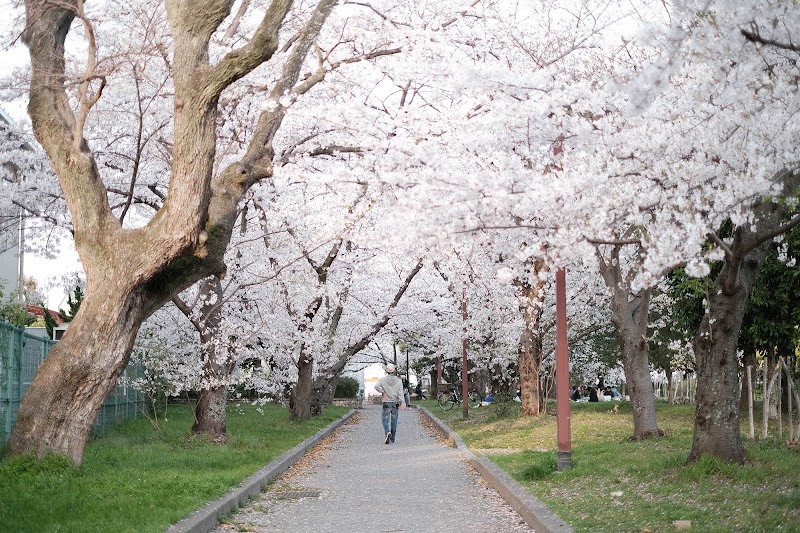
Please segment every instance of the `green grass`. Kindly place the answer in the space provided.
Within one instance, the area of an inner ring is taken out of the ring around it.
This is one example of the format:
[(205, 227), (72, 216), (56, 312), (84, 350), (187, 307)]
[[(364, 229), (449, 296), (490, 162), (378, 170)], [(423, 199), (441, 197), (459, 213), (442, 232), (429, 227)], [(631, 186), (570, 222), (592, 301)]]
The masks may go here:
[[(620, 413), (609, 413), (613, 403), (571, 403), (572, 470), (556, 472), (556, 425), (554, 411), (537, 418), (520, 417), (517, 405), (508, 416), (500, 417), (490, 408), (473, 409), (466, 421), (460, 409), (443, 412), (434, 402), (420, 402), (458, 433), (474, 453), (486, 456), (525, 487), (578, 532), (601, 531), (628, 532), (675, 532), (674, 520), (691, 520), (694, 532), (762, 532), (781, 531), (800, 532), (800, 449), (781, 443), (773, 439), (746, 441), (746, 420), (742, 428), (749, 461), (742, 467), (707, 458), (690, 465), (686, 464), (692, 441), (694, 406), (657, 404), (658, 425), (667, 433), (667, 437), (639, 442), (630, 441), (633, 429), (630, 403), (620, 403)], [(756, 433), (760, 435), (761, 427), (758, 423)]]
[(23, 457), (12, 457), (0, 462), (0, 530), (18, 533), (79, 532), (163, 532), (172, 524), (209, 501), (217, 498), (280, 455), (346, 413), (348, 408), (327, 408), (321, 416), (302, 422), (290, 422), (287, 409), (266, 405), (260, 413), (251, 405), (232, 406), (229, 410), (227, 429), (230, 440), (227, 445), (221, 446), (191, 435), (192, 415), (187, 405), (170, 406), (160, 431), (156, 431), (146, 419), (135, 420), (108, 431), (105, 436), (87, 443), (83, 467), (76, 469), (63, 458), (51, 457), (44, 461), (36, 461)]

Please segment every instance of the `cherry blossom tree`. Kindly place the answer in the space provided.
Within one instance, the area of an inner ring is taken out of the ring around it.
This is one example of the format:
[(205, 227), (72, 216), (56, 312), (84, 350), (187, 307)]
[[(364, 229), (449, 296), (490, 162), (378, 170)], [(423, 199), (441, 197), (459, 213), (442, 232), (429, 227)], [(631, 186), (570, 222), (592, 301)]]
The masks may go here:
[[(177, 291), (206, 276), (224, 274), (224, 255), (242, 195), (255, 183), (272, 175), (272, 141), (285, 113), (279, 99), (295, 87), (306, 53), (336, 2), (322, 1), (309, 11), (298, 12), (291, 46), (282, 56), (283, 66), (271, 88), (272, 96), (242, 153), (215, 173), (214, 164), (220, 99), (227, 88), (273, 58), (279, 47), (279, 35), (292, 3), (276, 0), (255, 13), (258, 21), (246, 39), (229, 39), (212, 48), (211, 40), (229, 15), (232, 2), (167, 2), (166, 7), (150, 6), (168, 25), (160, 25), (155, 45), (169, 59), (173, 108), (170, 154), (170, 187), (162, 208), (147, 223), (136, 229), (125, 229), (111, 209), (98, 160), (84, 133), (88, 116), (114, 77), (113, 64), (95, 33), (94, 14), (85, 10), (82, 2), (52, 3), (34, 0), (26, 3), (26, 26), (23, 38), (31, 54), (30, 114), (36, 136), (53, 164), (70, 210), (78, 252), (87, 274), (87, 291), (81, 310), (67, 333), (38, 372), (20, 408), (17, 423), (7, 445), (10, 453), (61, 453), (80, 465), (92, 421), (126, 364), (140, 323)], [(73, 78), (73, 64), (67, 62), (68, 37), (74, 36), (73, 21), (83, 39), (81, 72)], [(104, 22), (123, 28), (129, 18), (122, 8)]]

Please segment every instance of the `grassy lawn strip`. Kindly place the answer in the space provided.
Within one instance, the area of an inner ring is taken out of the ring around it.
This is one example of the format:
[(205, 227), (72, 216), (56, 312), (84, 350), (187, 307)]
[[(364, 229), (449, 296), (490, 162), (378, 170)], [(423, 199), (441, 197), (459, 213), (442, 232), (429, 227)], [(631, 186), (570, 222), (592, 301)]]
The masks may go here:
[[(628, 439), (633, 432), (630, 403), (620, 403), (620, 413), (610, 413), (613, 403), (571, 403), (571, 418), (573, 470), (556, 472), (556, 424), (554, 411), (537, 418), (519, 417), (519, 407), (514, 406), (502, 416), (491, 407), (471, 410), (469, 419), (463, 420), (460, 408), (445, 413), (433, 401), (421, 403), (459, 434), (474, 453), (486, 456), (520, 483), (577, 531), (654, 532), (675, 531), (674, 521), (690, 519), (693, 531), (714, 532), (745, 531), (800, 531), (800, 448), (789, 446), (772, 438), (746, 443), (749, 461), (746, 466), (734, 466), (708, 459), (689, 466), (685, 462), (691, 448), (694, 406), (657, 404), (658, 423), (668, 437), (633, 443)], [(777, 428), (771, 427), (770, 434), (775, 436)], [(743, 424), (743, 440), (747, 429)]]
[(290, 422), (287, 409), (267, 404), (260, 413), (252, 405), (237, 405), (229, 408), (227, 428), (230, 439), (227, 445), (222, 446), (191, 436), (192, 414), (187, 405), (170, 405), (159, 432), (144, 418), (123, 424), (87, 445), (83, 467), (76, 469), (63, 459), (51, 458), (44, 462), (33, 462), (25, 458), (7, 458), (0, 465), (0, 530), (19, 533), (74, 532), (161, 532), (202, 505), (221, 496), (268, 463), (348, 412), (348, 407), (327, 407), (322, 415), (304, 422)]

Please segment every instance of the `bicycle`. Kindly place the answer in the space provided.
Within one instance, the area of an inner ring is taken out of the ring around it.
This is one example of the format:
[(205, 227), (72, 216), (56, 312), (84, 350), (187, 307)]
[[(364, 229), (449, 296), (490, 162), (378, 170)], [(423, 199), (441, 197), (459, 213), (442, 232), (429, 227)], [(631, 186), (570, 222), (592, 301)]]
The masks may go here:
[[(462, 402), (459, 387), (452, 387), (450, 391), (446, 392), (440, 392), (437, 397), (439, 407), (445, 411), (449, 411), (453, 406)], [(476, 408), (481, 404), (481, 399), (477, 392), (471, 389), (468, 393), (468, 404), (470, 408)]]

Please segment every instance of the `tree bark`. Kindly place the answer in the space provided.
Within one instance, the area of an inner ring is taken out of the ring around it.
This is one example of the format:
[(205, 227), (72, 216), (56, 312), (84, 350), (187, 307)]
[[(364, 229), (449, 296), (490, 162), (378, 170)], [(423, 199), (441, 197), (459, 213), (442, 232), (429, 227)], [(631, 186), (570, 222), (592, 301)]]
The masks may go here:
[(313, 385), (313, 357), (307, 353), (304, 345), (301, 350), (297, 365), (298, 369), (298, 380), (293, 389), (290, 403), (291, 417), (296, 420), (309, 419), (312, 414), (311, 404)]
[(542, 358), (542, 342), (541, 319), (543, 311), (544, 287), (544, 275), (549, 269), (549, 265), (544, 258), (537, 258), (530, 265), (530, 271), (531, 279), (517, 279), (513, 283), (517, 290), (520, 310), (523, 316), (523, 329), (520, 335), (518, 354), (518, 365), (521, 407), (521, 413), (526, 416), (538, 416), (542, 411), (541, 400), (542, 396), (539, 375)]
[[(520, 338), (520, 344), (518, 354), (518, 363), (520, 386), (521, 414), (528, 416), (538, 416), (541, 412), (540, 397), (541, 399), (539, 372), (542, 350), (542, 340), (538, 332), (530, 329), (537, 326), (542, 313), (540, 306), (534, 312), (525, 311), (526, 319)], [(538, 317), (527, 317), (532, 314), (538, 315)]]
[[(743, 380), (743, 384), (741, 390), (739, 405), (740, 410), (748, 408), (750, 401), (753, 396), (751, 388), (750, 389), (751, 383), (748, 383), (747, 380)], [(745, 369), (749, 366), (752, 366), (755, 370), (757, 367), (757, 360), (755, 351), (749, 351), (744, 354), (743, 365)]]
[(204, 388), (200, 391), (198, 402), (195, 408), (195, 422), (192, 427), (192, 432), (196, 434), (201, 434), (208, 435), (215, 443), (226, 443), (228, 439), (226, 431), (227, 396), (227, 386), (221, 384), (220, 386)]
[[(220, 279), (216, 275), (201, 281), (198, 289), (200, 305), (198, 316), (193, 315), (192, 310), (176, 297), (173, 300), (193, 324), (200, 335), (203, 364), (203, 375), (199, 392), (199, 399), (195, 409), (195, 422), (192, 428), (192, 433), (209, 435), (215, 442), (222, 443), (227, 441), (226, 427), (227, 401), (227, 388), (230, 375), (235, 365), (235, 360), (227, 349), (227, 341), (221, 337), (225, 334), (221, 329), (222, 321), (223, 289)], [(220, 355), (220, 350), (225, 351)]]
[[(647, 339), (642, 332), (647, 330), (647, 319), (638, 318), (645, 323), (617, 325), (622, 349), (622, 365), (625, 372), (625, 378), (628, 383), (628, 391), (633, 409), (633, 438), (637, 440), (660, 436), (665, 433), (658, 427), (656, 416), (656, 398), (652, 379), (650, 375), (650, 364), (648, 356)], [(645, 300), (649, 303), (650, 295), (648, 290), (645, 295), (638, 296), (634, 300)], [(642, 301), (640, 305), (650, 305)], [(639, 314), (634, 310), (633, 316)]]

